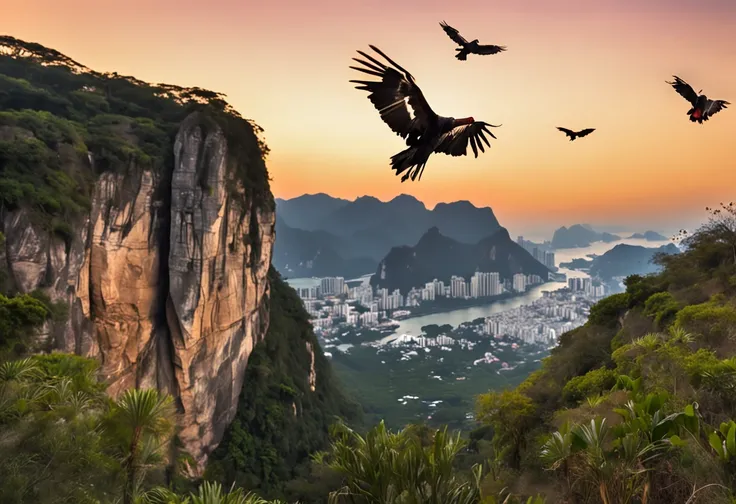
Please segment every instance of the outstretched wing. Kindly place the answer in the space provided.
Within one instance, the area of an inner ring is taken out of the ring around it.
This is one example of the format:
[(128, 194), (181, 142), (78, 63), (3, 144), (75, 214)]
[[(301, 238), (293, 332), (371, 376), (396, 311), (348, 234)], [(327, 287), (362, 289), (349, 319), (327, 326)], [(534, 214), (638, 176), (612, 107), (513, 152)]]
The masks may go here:
[(353, 58), (363, 67), (349, 66), (351, 68), (382, 79), (377, 81), (349, 80), (359, 85), (355, 88), (369, 92), (368, 98), (379, 112), (383, 121), (396, 133), (404, 139), (411, 131), (424, 130), (437, 117), (427, 102), (411, 74), (392, 60), (376, 47), (370, 44), (371, 48), (380, 55), (392, 66), (388, 66), (362, 51), (356, 51), (369, 61)]
[(705, 109), (705, 113), (710, 116), (726, 108), (730, 103), (726, 101), (722, 100), (708, 100)]
[(557, 127), (557, 129), (563, 132), (568, 136), (573, 137), (575, 134), (576, 133), (571, 130), (566, 128), (561, 127)]
[(673, 76), (676, 80), (672, 82), (664, 81), (669, 84), (682, 96), (695, 107), (697, 100), (698, 96), (695, 92), (691, 86), (677, 76)]
[(578, 137), (582, 137), (586, 136), (596, 130), (593, 128), (588, 128), (583, 130), (582, 130), (579, 132), (577, 134)]
[(481, 55), (490, 55), (499, 53), (506, 50), (506, 46), (492, 45), (479, 45), (477, 50), (472, 51), (476, 54)]
[(478, 148), (480, 148), (481, 152), (485, 152), (483, 141), (490, 149), (491, 145), (486, 135), (487, 134), (496, 140), (495, 136), (487, 127), (498, 127), (502, 125), (493, 125), (479, 121), (468, 125), (459, 126), (442, 135), (439, 139), (437, 144), (433, 152), (438, 153), (442, 153), (453, 156), (463, 156), (467, 154), (467, 147), (469, 142), (476, 158), (478, 157)]
[(447, 35), (455, 42), (460, 45), (464, 45), (468, 43), (466, 39), (460, 35), (458, 30), (450, 26), (446, 22), (442, 21), (440, 25)]

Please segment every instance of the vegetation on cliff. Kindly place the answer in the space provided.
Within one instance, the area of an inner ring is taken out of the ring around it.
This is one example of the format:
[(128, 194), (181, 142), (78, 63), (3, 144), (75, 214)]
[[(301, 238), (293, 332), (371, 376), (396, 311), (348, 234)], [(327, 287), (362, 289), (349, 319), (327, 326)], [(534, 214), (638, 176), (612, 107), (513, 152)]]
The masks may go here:
[[(312, 330), (308, 315), (295, 291), (285, 283), (272, 267), (269, 272), (270, 290), (270, 325), (264, 340), (257, 345), (250, 356), (236, 416), (220, 445), (211, 458), (206, 476), (249, 489), (257, 489), (267, 495), (303, 500), (310, 497), (310, 487), (299, 478), (309, 473), (310, 454), (327, 447), (329, 440), (329, 426), (340, 419), (354, 425), (360, 420), (360, 406), (347, 398), (342, 392)], [(315, 380), (310, 385), (310, 375), (313, 371)]]
[[(93, 71), (52, 49), (3, 35), (0, 39), (0, 186), (0, 218), (5, 211), (21, 207), (29, 208), (36, 223), (68, 239), (72, 238), (74, 218), (89, 210), (92, 184), (101, 172), (150, 169), (160, 177), (167, 177), (173, 168), (173, 144), (180, 122), (194, 110), (201, 110), (221, 127), (228, 141), (234, 181), (240, 181), (246, 197), (253, 198), (257, 206), (275, 208), (264, 159), (269, 150), (257, 136), (263, 131), (251, 121), (242, 118), (225, 100), (222, 94), (198, 88), (186, 88), (163, 84), (152, 85), (131, 77)], [(232, 184), (232, 194), (240, 194), (238, 184)]]

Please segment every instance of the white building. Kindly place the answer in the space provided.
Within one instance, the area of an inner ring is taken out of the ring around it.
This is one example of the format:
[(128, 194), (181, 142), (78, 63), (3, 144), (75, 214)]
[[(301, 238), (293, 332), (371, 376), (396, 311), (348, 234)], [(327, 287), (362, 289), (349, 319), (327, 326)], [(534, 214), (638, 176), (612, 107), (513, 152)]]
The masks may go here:
[(519, 292), (525, 292), (527, 284), (527, 276), (522, 273), (517, 273), (512, 277), (513, 287), (514, 291)]

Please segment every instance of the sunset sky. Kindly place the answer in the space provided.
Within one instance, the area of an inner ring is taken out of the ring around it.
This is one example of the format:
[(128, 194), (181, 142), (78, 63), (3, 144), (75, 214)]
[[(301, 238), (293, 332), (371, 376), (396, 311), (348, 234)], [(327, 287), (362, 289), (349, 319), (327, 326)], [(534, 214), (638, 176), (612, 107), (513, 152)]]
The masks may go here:
[[(579, 222), (626, 224), (637, 230), (657, 226), (687, 224), (703, 218), (703, 207), (732, 199), (736, 185), (736, 0), (398, 0), (217, 0), (201, 1), (179, 0), (25, 0), (2, 7), (0, 33), (49, 46), (98, 71), (115, 71), (149, 81), (208, 88), (225, 93), (235, 108), (261, 125), (272, 152), (268, 160), (276, 197), (322, 192), (351, 199), (366, 193), (387, 201), (402, 192), (413, 195), (431, 207), (438, 202), (465, 199), (479, 206), (489, 205), (512, 234)], [(413, 74), (433, 109), (444, 116), (467, 116), (499, 125), (493, 147), (476, 159), (432, 156), (420, 182), (402, 184), (389, 167), (389, 157), (404, 148), (404, 142), (384, 124), (363, 91), (355, 90), (347, 80), (360, 77), (348, 67), (357, 49), (368, 50), (368, 44), (376, 45)], [(735, 103), (701, 126), (687, 121), (688, 103), (665, 83), (675, 73), (706, 95)], [(506, 52), (491, 56), (470, 56), (466, 63), (455, 60), (455, 46), (437, 24), (444, 19), (468, 39), (509, 46)], [(597, 128), (592, 135), (571, 143), (554, 127)]]

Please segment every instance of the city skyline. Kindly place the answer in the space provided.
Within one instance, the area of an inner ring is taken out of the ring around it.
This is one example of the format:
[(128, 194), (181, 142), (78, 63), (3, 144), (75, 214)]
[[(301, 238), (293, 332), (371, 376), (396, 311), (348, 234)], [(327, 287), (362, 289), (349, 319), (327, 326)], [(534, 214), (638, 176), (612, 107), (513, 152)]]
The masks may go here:
[[(255, 2), (215, 1), (206, 4), (168, 0), (115, 3), (33, 0), (9, 5), (3, 12), (3, 32), (56, 49), (95, 70), (112, 71), (150, 81), (202, 87), (225, 93), (235, 108), (264, 127), (271, 153), (268, 161), (275, 196), (289, 198), (307, 192), (323, 192), (349, 199), (368, 193), (385, 200), (406, 192), (432, 206), (441, 201), (469, 200), (477, 206), (491, 206), (504, 226), (528, 234), (530, 225), (554, 227), (583, 220), (594, 224), (616, 218), (621, 225), (645, 223), (647, 227), (688, 227), (704, 219), (703, 208), (729, 199), (729, 189), (736, 181), (736, 172), (731, 170), (736, 148), (729, 135), (736, 129), (736, 114), (731, 107), (701, 126), (687, 121), (687, 103), (664, 81), (676, 74), (710, 97), (736, 101), (736, 66), (723, 64), (736, 58), (731, 27), (736, 19), (736, 3), (730, 0), (568, 1), (519, 0), (492, 5), (476, 0), (452, 3), (411, 0), (390, 7), (385, 0), (367, 6), (364, 2), (328, 0), (310, 3), (291, 1)], [(468, 115), (502, 125), (490, 151), (477, 159), (437, 156), (431, 159), (421, 182), (401, 184), (388, 167), (388, 160), (404, 143), (382, 123), (368, 100), (350, 85), (352, 56), (372, 43), (412, 72), (435, 111), (447, 115)], [(506, 53), (472, 57), (464, 63), (454, 59), (454, 45), (438, 26), (443, 18), (467, 37), (508, 46)], [(595, 134), (571, 144), (555, 127), (597, 127)], [(692, 30), (692, 23), (707, 18), (707, 30)]]

